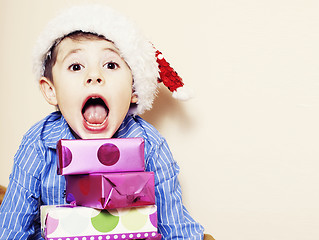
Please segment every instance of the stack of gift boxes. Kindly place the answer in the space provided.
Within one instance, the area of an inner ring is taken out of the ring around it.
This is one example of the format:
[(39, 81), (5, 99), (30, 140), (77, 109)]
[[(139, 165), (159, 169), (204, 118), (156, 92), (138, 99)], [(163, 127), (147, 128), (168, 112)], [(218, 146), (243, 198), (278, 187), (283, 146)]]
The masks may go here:
[(54, 240), (84, 240), (117, 239), (150, 239), (154, 240), (161, 239), (161, 235), (157, 231), (157, 211), (155, 203), (154, 172), (145, 172), (144, 157), (144, 138), (128, 138), (124, 139), (67, 140), (60, 140), (57, 145), (58, 164), (58, 174), (66, 176), (66, 201), (70, 204), (64, 205), (41, 205), (41, 224), (42, 234), (45, 239)]

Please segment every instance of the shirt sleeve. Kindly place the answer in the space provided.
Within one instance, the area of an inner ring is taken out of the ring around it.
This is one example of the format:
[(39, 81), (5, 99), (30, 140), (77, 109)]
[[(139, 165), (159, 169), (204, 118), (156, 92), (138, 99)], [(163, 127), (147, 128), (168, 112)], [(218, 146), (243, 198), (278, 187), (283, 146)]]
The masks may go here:
[(158, 224), (159, 232), (161, 233), (164, 240), (177, 239), (179, 240), (184, 239), (202, 240), (204, 228), (192, 218), (182, 202), (182, 194), (180, 184), (178, 180), (179, 167), (173, 158), (166, 141), (162, 138), (162, 142), (157, 146), (153, 146), (153, 148), (146, 158), (146, 167), (148, 171), (153, 171), (155, 176), (155, 186), (156, 202), (158, 213)]
[(14, 163), (12, 172), (10, 176), (10, 181), (4, 198), (0, 208), (0, 240), (8, 239), (12, 239), (16, 240), (21, 239), (26, 239), (34, 233), (35, 226), (34, 222), (38, 214), (38, 210), (40, 194), (40, 173), (43, 169), (43, 161), (40, 160), (40, 155), (35, 143), (29, 143), (24, 139), (17, 152), (14, 159)]

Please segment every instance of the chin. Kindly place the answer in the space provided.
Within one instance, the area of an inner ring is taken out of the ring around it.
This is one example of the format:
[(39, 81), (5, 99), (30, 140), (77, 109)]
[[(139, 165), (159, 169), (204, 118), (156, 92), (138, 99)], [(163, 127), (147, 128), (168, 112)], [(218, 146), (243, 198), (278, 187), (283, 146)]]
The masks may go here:
[(96, 126), (88, 125), (84, 120), (83, 122), (83, 126), (81, 127), (81, 131), (77, 132), (80, 134), (76, 134), (81, 137), (79, 138), (85, 139), (89, 139), (106, 138), (110, 138), (114, 135), (115, 131), (114, 131), (107, 126), (107, 124), (97, 125), (99, 126), (95, 125)]
[(80, 138), (83, 139), (94, 139), (109, 138), (113, 138), (111, 137), (115, 134), (105, 133), (84, 133), (80, 135)]

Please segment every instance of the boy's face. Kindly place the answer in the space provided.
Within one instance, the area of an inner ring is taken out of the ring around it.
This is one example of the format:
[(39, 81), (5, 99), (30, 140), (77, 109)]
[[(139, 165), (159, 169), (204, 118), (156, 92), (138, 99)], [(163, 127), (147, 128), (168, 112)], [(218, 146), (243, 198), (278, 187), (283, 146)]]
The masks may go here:
[(40, 79), (40, 87), (46, 99), (50, 104), (58, 106), (64, 117), (75, 134), (79, 137), (84, 139), (95, 138), (111, 138), (118, 129), (125, 117), (129, 109), (131, 103), (137, 103), (137, 97), (132, 94), (132, 74), (130, 69), (126, 63), (121, 57), (118, 50), (111, 42), (104, 40), (74, 40), (66, 38), (58, 45), (56, 62), (52, 69), (53, 82), (44, 77)]

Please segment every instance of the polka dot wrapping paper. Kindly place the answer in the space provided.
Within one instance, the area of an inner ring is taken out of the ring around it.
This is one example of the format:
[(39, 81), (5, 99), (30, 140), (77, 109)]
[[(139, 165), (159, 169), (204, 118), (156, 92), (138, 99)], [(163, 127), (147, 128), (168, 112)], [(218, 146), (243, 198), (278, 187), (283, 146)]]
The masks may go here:
[(69, 175), (65, 176), (66, 180), (66, 201), (71, 204), (102, 209), (107, 209), (131, 207), (138, 206), (151, 205), (155, 204), (155, 197), (154, 176), (154, 172), (125, 172), (123, 173), (104, 173), (76, 175)]
[(156, 205), (151, 205), (140, 207), (105, 210), (100, 210), (81, 206), (59, 205), (46, 205), (41, 207), (41, 226), (42, 234), (46, 239), (59, 240), (57, 239), (66, 240), (80, 240), (119, 239), (161, 239), (159, 234), (157, 232), (157, 212)]
[(67, 140), (63, 139), (58, 141), (57, 146), (57, 163), (58, 167), (57, 172), (61, 175), (84, 174), (100, 172), (120, 172), (141, 171), (145, 171), (144, 156), (144, 138), (113, 138), (111, 139), (97, 139), (75, 140)]
[(58, 174), (64, 175), (66, 182), (66, 202), (71, 205), (61, 205), (41, 206), (41, 227), (42, 235), (45, 239), (56, 240), (90, 240), (109, 239), (113, 240), (122, 239), (139, 239), (160, 240), (162, 235), (157, 232), (157, 209), (155, 203), (155, 181), (153, 172), (145, 172), (144, 157), (144, 138), (129, 138), (121, 139), (115, 138), (111, 139), (59, 140), (57, 146), (57, 158)]

